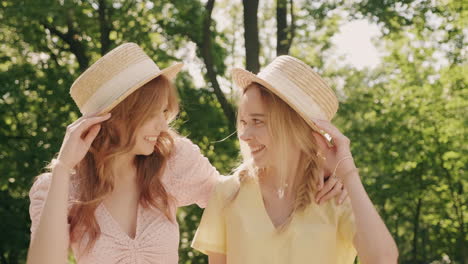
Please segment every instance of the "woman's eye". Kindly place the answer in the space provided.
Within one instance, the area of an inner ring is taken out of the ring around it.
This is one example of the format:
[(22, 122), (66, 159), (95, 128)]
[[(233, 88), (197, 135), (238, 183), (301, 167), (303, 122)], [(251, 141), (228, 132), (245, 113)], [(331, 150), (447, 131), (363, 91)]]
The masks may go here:
[(257, 119), (253, 119), (255, 125), (256, 124), (261, 124), (264, 122), (261, 120)]
[(240, 120), (240, 124), (244, 126), (248, 123), (244, 120)]
[(170, 111), (168, 109), (163, 109), (165, 110), (162, 112), (167, 113)]

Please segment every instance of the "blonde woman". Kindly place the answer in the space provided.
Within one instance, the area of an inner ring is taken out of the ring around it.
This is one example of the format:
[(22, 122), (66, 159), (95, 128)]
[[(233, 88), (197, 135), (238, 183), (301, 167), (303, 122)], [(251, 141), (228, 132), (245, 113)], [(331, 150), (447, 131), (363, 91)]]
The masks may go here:
[[(175, 215), (177, 207), (197, 203), (201, 208), (205, 206), (215, 185), (220, 177), (217, 171), (201, 153), (199, 149), (187, 139), (180, 136), (167, 126), (178, 114), (178, 103), (176, 91), (171, 81), (182, 67), (180, 63), (162, 70), (135, 43), (127, 43), (116, 48), (97, 61), (76, 80), (71, 88), (71, 94), (83, 116), (68, 126), (58, 157), (51, 163), (51, 171), (38, 177), (30, 191), (31, 241), (27, 263), (65, 264), (70, 246), (78, 264), (95, 263), (154, 263), (173, 264), (178, 263), (179, 230)], [(338, 187), (329, 192), (336, 195)]]
[[(236, 174), (218, 185), (206, 208), (192, 245), (196, 249), (209, 255), (210, 264), (228, 263), (233, 264), (317, 263), (324, 264), (352, 264), (357, 254), (362, 263), (396, 263), (398, 255), (396, 246), (389, 232), (373, 206), (364, 189), (350, 151), (348, 139), (329, 122), (338, 109), (338, 102), (333, 92), (320, 77), (307, 65), (298, 59), (288, 56), (280, 56), (257, 75), (238, 68), (233, 71), (233, 79), (242, 92), (238, 116), (238, 132), (241, 143), (243, 162)], [(326, 202), (316, 198), (324, 192), (315, 185), (325, 175), (330, 175), (332, 182), (343, 184), (350, 197), (340, 207), (332, 201)]]

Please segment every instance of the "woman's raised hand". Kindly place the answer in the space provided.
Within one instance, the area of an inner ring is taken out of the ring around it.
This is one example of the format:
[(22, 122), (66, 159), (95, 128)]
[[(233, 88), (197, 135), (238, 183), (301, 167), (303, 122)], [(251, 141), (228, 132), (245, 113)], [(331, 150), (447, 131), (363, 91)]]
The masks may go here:
[(73, 168), (84, 158), (90, 147), (100, 130), (102, 122), (107, 120), (111, 117), (110, 113), (101, 116), (91, 115), (87, 116), (83, 116), (68, 126), (66, 132), (58, 157), (57, 156), (58, 161), (62, 163), (69, 168)]
[(318, 142), (323, 156), (325, 157), (324, 162), (325, 169), (329, 171), (332, 175), (342, 179), (355, 170), (356, 168), (350, 149), (350, 140), (337, 129), (331, 122), (324, 120), (314, 120), (314, 122), (318, 128), (329, 134), (333, 139), (334, 147), (328, 147), (325, 143), (323, 137), (315, 137), (324, 142)]

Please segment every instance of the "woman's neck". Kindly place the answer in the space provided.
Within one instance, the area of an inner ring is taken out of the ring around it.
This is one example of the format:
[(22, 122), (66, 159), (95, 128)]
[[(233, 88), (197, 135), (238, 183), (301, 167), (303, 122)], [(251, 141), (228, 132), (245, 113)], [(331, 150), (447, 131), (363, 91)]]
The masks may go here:
[(124, 154), (117, 156), (114, 160), (112, 166), (112, 171), (115, 176), (116, 181), (117, 180), (134, 179), (136, 176), (136, 169), (134, 161), (135, 161), (135, 155), (131, 154)]
[(284, 195), (289, 195), (293, 193), (296, 188), (297, 183), (300, 178), (299, 167), (299, 157), (295, 159), (289, 159), (289, 163), (288, 169), (283, 175), (277, 167), (273, 166), (263, 169), (259, 171), (259, 175), (260, 183), (265, 187), (275, 190), (280, 191), (283, 187), (284, 191)]

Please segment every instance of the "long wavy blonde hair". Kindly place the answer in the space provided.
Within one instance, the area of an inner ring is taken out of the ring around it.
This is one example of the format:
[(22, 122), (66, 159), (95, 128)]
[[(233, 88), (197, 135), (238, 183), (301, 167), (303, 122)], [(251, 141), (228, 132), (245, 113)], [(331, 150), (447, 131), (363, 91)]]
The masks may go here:
[[(285, 102), (260, 84), (253, 83), (244, 90), (244, 94), (249, 89), (255, 87), (259, 88), (262, 101), (265, 109), (268, 109), (266, 123), (271, 140), (274, 144), (274, 160), (269, 162), (271, 164), (276, 164), (276, 169), (280, 175), (290, 175), (293, 169), (289, 163), (285, 161), (284, 157), (290, 157), (293, 145), (299, 147), (300, 153), (299, 165), (297, 171), (294, 189), (295, 195), (293, 212), (304, 210), (308, 205), (312, 203), (321, 166), (321, 160), (317, 158), (318, 147), (317, 143), (313, 135), (313, 131), (303, 118)], [(229, 200), (233, 201), (236, 197), (243, 183), (249, 180), (257, 180), (264, 169), (255, 167), (247, 144), (240, 139), (240, 148), (243, 161), (234, 173), (239, 175), (239, 187)], [(237, 121), (238, 133), (240, 136), (240, 115), (238, 114)]]
[[(73, 203), (69, 213), (70, 233), (70, 241), (75, 242), (83, 242), (84, 236), (87, 235), (85, 251), (91, 249), (101, 232), (94, 215), (96, 209), (99, 205), (114, 189), (115, 179), (111, 169), (114, 161), (118, 156), (131, 151), (136, 141), (134, 133), (142, 124), (150, 118), (151, 113), (162, 107), (168, 102), (167, 117), (169, 123), (177, 116), (179, 109), (178, 98), (176, 90), (172, 83), (164, 76), (159, 76), (138, 89), (111, 110), (112, 117), (101, 125), (100, 132), (93, 142), (90, 149), (83, 159), (77, 166), (77, 174), (73, 179), (76, 188), (76, 199)], [(134, 160), (137, 176), (136, 178), (140, 193), (139, 202), (144, 208), (153, 207), (162, 211), (169, 220), (174, 221), (170, 207), (173, 199), (162, 184), (161, 179), (167, 160), (173, 148), (174, 143), (175, 131), (170, 130), (161, 134), (157, 140), (155, 151), (149, 156), (139, 155)]]

